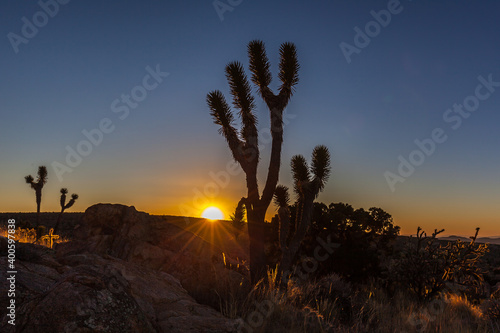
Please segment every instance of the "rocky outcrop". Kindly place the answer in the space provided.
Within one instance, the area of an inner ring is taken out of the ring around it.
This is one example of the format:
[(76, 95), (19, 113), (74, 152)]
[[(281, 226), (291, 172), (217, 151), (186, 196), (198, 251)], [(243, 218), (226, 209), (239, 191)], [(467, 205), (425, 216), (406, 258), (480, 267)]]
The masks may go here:
[(82, 225), (76, 232), (77, 241), (58, 245), (57, 250), (58, 257), (85, 252), (108, 255), (155, 270), (163, 271), (176, 277), (187, 291), (198, 301), (215, 307), (218, 303), (218, 295), (213, 291), (222, 285), (232, 284), (236, 286), (247, 281), (242, 275), (230, 270), (224, 269), (222, 252), (209, 243), (189, 232), (175, 225), (167, 223), (160, 217), (137, 211), (134, 207), (108, 204), (98, 204), (88, 208), (83, 216)]
[[(2, 305), (0, 331), (5, 332), (210, 332), (233, 332), (236, 328), (236, 322), (223, 316), (213, 308), (199, 303), (192, 295), (206, 303), (219, 300), (209, 293), (222, 282), (227, 289), (230, 283), (239, 284), (244, 278), (241, 274), (223, 268), (222, 254), (211, 245), (194, 235), (161, 219), (122, 205), (98, 204), (87, 209), (81, 227), (76, 230), (76, 241), (57, 245), (56, 251), (30, 244), (16, 243), (16, 327), (11, 326)], [(8, 305), (8, 281), (4, 277), (0, 281), (0, 304)], [(7, 255), (2, 251), (0, 258), (0, 265), (7, 268)], [(0, 239), (0, 244), (5, 244), (6, 239)]]
[[(166, 273), (154, 271), (113, 257), (86, 253), (71, 255), (55, 260), (48, 251), (32, 245), (19, 244), (18, 248), (31, 247), (29, 256), (17, 261), (16, 288), (16, 332), (184, 332), (232, 332), (234, 327), (233, 321), (226, 319), (213, 309), (207, 306), (198, 304), (184, 289), (176, 278)], [(7, 323), (8, 317), (3, 313), (1, 332), (10, 332), (13, 327)], [(7, 293), (1, 293), (0, 298), (1, 304), (8, 304)], [(2, 290), (8, 290), (6, 279), (1, 279), (0, 284)], [(1, 256), (0, 265), (7, 266), (7, 256)]]

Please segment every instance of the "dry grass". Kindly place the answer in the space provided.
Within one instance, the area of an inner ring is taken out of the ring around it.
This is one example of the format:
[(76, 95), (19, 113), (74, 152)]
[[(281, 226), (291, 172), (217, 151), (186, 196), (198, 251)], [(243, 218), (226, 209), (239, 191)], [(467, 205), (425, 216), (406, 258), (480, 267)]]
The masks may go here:
[(270, 271), (267, 278), (261, 281), (246, 294), (239, 290), (228, 290), (225, 297), (221, 297), (221, 312), (227, 317), (240, 319), (239, 332), (290, 332), (294, 333), (311, 332), (339, 332), (343, 333), (366, 332), (471, 332), (479, 333), (500, 332), (499, 321), (484, 315), (480, 306), (473, 305), (465, 298), (452, 294), (444, 294), (432, 301), (422, 304), (410, 296), (401, 292), (389, 297), (383, 289), (377, 288), (374, 284), (355, 288), (335, 274), (325, 277), (318, 281), (303, 282), (290, 280), (286, 289), (281, 290), (275, 287), (275, 271)]
[[(31, 243), (41, 245), (46, 247), (51, 248), (57, 243), (64, 243), (70, 240), (67, 238), (52, 234), (53, 229), (49, 229), (49, 233), (42, 233), (41, 237), (37, 240), (35, 228), (16, 228), (14, 236), (15, 241), (23, 243)], [(0, 236), (8, 238), (8, 232), (6, 227), (2, 226), (0, 229)]]

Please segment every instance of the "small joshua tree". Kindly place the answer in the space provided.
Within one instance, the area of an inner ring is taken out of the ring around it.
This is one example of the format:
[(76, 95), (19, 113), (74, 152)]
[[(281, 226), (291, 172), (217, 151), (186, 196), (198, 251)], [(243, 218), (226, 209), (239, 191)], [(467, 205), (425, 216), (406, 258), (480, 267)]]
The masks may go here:
[(54, 234), (57, 234), (58, 229), (62, 216), (63, 212), (67, 209), (73, 206), (75, 202), (78, 198), (78, 194), (72, 194), (71, 197), (70, 201), (66, 204), (66, 195), (69, 191), (65, 188), (61, 188), (60, 193), (61, 193), (60, 202), (61, 207), (61, 211), (58, 217), (57, 222), (54, 228)]
[(238, 204), (235, 210), (235, 213), (230, 216), (230, 220), (231, 219), (234, 232), (235, 239), (237, 240), (239, 236), (244, 225), (245, 208), (244, 204), (245, 198), (242, 198)]
[(279, 240), (282, 253), (280, 268), (281, 281), (284, 283), (291, 270), (292, 262), (307, 231), (311, 223), (314, 206), (314, 200), (323, 189), (326, 182), (330, 174), (330, 155), (327, 147), (320, 145), (313, 150), (311, 167), (308, 167), (305, 158), (301, 155), (294, 156), (291, 161), (291, 165), (294, 182), (294, 190), (297, 195), (296, 207), (297, 207), (294, 232), (290, 235), (290, 216), (288, 188), (282, 185), (277, 186), (274, 194), (275, 202), (279, 207), (278, 213), (279, 219)]
[(37, 212), (36, 226), (38, 227), (39, 226), (40, 216), (40, 211), (42, 195), (42, 191), (43, 187), (47, 181), (47, 170), (45, 166), (39, 166), (38, 171), (38, 177), (36, 182), (34, 182), (34, 179), (31, 175), (25, 176), (25, 180), (27, 184), (30, 184), (31, 188), (36, 191), (35, 192), (36, 196)]

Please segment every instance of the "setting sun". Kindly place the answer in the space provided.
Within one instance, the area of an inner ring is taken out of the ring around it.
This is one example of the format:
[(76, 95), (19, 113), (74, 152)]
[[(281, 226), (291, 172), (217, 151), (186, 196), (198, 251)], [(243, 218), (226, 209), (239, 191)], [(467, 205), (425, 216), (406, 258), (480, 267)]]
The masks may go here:
[(212, 220), (219, 220), (224, 219), (224, 215), (222, 211), (219, 208), (215, 207), (212, 206), (205, 209), (202, 214), (201, 217)]

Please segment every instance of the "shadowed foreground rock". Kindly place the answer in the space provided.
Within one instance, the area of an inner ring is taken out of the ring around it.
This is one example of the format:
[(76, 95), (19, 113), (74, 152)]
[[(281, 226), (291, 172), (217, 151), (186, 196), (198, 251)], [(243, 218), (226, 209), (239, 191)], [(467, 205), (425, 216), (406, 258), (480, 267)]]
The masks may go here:
[(182, 285), (198, 302), (216, 307), (218, 303), (218, 296), (213, 290), (222, 282), (227, 287), (230, 282), (236, 286), (243, 282), (248, 282), (242, 275), (231, 270), (224, 269), (222, 252), (211, 244), (190, 232), (167, 222), (160, 217), (137, 211), (134, 207), (114, 204), (98, 204), (88, 208), (83, 216), (82, 225), (76, 232), (76, 241), (69, 243), (58, 244), (57, 253), (58, 257), (86, 252), (104, 254), (146, 267), (168, 273), (179, 279)]
[[(197, 237), (148, 214), (137, 212), (134, 208), (120, 205), (96, 205), (87, 209), (77, 242), (59, 245), (56, 257), (53, 250), (30, 244), (16, 244), (16, 329), (7, 323), (6, 309), (8, 284), (5, 278), (0, 279), (1, 332), (235, 332), (236, 322), (226, 318), (209, 306), (197, 303), (186, 291), (187, 286), (198, 292), (216, 282), (211, 280), (218, 269), (229, 274), (227, 278), (236, 283), (242, 278), (239, 274), (222, 269), (216, 251), (207, 243)], [(0, 265), (7, 267), (7, 255), (1, 252)]]

